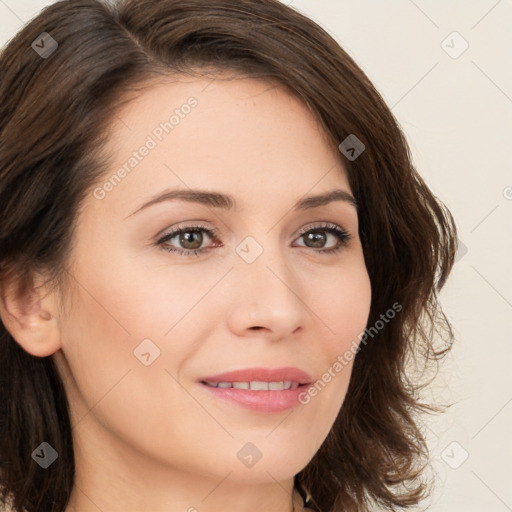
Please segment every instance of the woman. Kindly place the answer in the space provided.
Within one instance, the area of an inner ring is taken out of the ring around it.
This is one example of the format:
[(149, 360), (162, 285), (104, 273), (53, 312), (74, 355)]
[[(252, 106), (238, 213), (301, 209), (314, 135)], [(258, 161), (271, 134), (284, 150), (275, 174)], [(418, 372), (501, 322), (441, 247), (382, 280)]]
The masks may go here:
[[(17, 34), (0, 55), (0, 292), (1, 423), (0, 464), (4, 501), (20, 511), (271, 511), (310, 510), (336, 512), (412, 506), (428, 495), (429, 484), (422, 479), (429, 454), (418, 425), (417, 412), (439, 410), (419, 400), (418, 393), (425, 384), (406, 366), (411, 356), (428, 367), (447, 353), (454, 335), (436, 299), (453, 266), (457, 237), (452, 216), (426, 185), (411, 163), (406, 140), (387, 106), (360, 68), (324, 30), (300, 13), (274, 0), (124, 0), (113, 3), (81, 0), (51, 4)], [(437, 351), (432, 332), (442, 324), (448, 329), (448, 345)]]

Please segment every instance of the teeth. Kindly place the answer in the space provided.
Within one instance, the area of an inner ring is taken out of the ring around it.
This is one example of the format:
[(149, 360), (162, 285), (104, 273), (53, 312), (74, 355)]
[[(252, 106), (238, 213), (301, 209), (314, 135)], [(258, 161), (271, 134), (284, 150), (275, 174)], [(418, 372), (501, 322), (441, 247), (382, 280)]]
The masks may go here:
[(295, 389), (300, 385), (296, 382), (288, 381), (273, 382), (255, 381), (248, 382), (233, 382), (205, 383), (211, 387), (228, 388), (243, 389), (258, 390), (256, 391), (265, 390), (280, 390)]
[(253, 390), (268, 390), (269, 388), (269, 384), (268, 382), (256, 381), (252, 381), (248, 384), (250, 384), (250, 389)]

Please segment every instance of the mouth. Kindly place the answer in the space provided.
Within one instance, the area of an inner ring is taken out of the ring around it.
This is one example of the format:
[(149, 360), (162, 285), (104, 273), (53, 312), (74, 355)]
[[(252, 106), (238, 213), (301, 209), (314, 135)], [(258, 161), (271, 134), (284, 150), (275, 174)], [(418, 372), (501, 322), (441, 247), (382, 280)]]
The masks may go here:
[(262, 381), (240, 381), (230, 382), (226, 381), (222, 382), (215, 382), (201, 381), (201, 384), (216, 388), (226, 389), (230, 388), (257, 391), (279, 391), (293, 389), (308, 386), (310, 383), (301, 384), (294, 381), (276, 381), (272, 382)]
[(311, 376), (305, 372), (295, 367), (287, 367), (278, 369), (258, 368), (239, 370), (202, 378), (197, 381), (210, 395), (219, 399), (223, 403), (229, 402), (235, 405), (260, 413), (279, 413), (302, 404), (301, 397), (314, 382)]
[(302, 385), (311, 384), (314, 379), (306, 372), (296, 367), (289, 366), (274, 369), (261, 367), (242, 369), (209, 376), (202, 376), (198, 381), (210, 386), (224, 388), (249, 389), (257, 391), (262, 390), (273, 390), (294, 389)]

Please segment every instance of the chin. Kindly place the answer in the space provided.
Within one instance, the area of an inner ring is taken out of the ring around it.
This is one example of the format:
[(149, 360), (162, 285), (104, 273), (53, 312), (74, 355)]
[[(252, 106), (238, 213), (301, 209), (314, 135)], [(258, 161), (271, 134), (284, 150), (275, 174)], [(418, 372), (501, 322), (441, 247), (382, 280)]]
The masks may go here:
[(232, 471), (229, 478), (231, 481), (235, 481), (239, 483), (258, 483), (263, 484), (278, 481), (284, 481), (294, 477), (298, 473), (308, 464), (313, 455), (300, 457), (293, 449), (288, 452), (275, 452), (267, 454), (263, 453), (262, 457), (251, 466), (246, 466), (238, 460), (231, 467), (228, 471)]

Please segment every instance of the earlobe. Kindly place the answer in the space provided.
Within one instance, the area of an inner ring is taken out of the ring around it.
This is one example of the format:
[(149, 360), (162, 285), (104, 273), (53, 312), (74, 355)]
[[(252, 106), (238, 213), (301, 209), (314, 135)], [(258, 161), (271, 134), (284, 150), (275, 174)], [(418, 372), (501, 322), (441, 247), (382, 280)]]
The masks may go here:
[(50, 356), (61, 348), (59, 327), (54, 293), (46, 293), (44, 287), (40, 285), (40, 279), (29, 286), (22, 287), (19, 281), (13, 279), (9, 281), (0, 283), (0, 317), (5, 327), (17, 342), (25, 351), (34, 356), (41, 357)]

